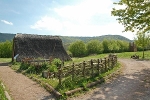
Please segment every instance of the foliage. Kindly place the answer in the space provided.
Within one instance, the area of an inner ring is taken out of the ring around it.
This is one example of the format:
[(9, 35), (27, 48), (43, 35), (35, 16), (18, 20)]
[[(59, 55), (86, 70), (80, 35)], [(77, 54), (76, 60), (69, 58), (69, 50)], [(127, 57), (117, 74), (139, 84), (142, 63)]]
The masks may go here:
[(86, 47), (87, 49), (88, 54), (99, 54), (103, 52), (103, 46), (100, 42), (99, 40), (92, 40), (88, 42)]
[(53, 59), (51, 63), (55, 65), (62, 64), (62, 61), (58, 58), (54, 58), (56, 59)]
[(117, 40), (105, 40), (102, 42), (104, 49), (104, 53), (108, 53), (113, 52), (117, 53), (118, 52), (123, 52), (128, 51), (129, 47), (129, 43), (125, 41)]
[(86, 47), (83, 41), (77, 41), (73, 43), (69, 46), (69, 51), (71, 52), (74, 57), (82, 57), (86, 55)]
[(6, 97), (5, 92), (3, 91), (5, 91), (2, 85), (1, 84), (1, 80), (0, 82), (0, 100), (8, 100)]
[(119, 51), (117, 52), (125, 52), (129, 51), (129, 43), (125, 41), (118, 40), (117, 43), (119, 46)]
[(137, 39), (135, 39), (136, 44), (140, 47), (142, 48), (143, 52), (143, 59), (144, 57), (144, 52), (146, 48), (147, 50), (149, 43), (150, 45), (150, 35), (149, 34), (145, 34), (145, 33), (140, 32), (138, 33), (137, 34)]
[(148, 34), (142, 33), (141, 32), (136, 34), (137, 36), (137, 38), (135, 38), (135, 41), (138, 46), (143, 48), (144, 49), (148, 48), (148, 46), (150, 43), (150, 34), (146, 33)]
[(146, 32), (150, 30), (150, 22), (149, 18), (150, 14), (150, 6), (149, 8), (150, 3), (149, 0), (121, 0), (117, 3), (114, 4), (124, 7), (124, 9), (119, 9), (113, 8), (112, 13), (113, 16), (117, 16), (118, 17), (117, 19), (119, 22), (120, 23), (124, 25), (125, 29), (125, 31), (136, 31), (145, 33)]
[(10, 58), (12, 55), (12, 41), (8, 41), (4, 42), (0, 42), (0, 58)]

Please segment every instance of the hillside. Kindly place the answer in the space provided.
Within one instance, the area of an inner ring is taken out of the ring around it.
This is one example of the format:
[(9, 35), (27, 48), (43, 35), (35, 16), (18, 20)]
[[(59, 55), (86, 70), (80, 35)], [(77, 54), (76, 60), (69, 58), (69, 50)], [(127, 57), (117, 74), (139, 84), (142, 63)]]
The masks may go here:
[(125, 37), (118, 35), (103, 35), (103, 36), (89, 37), (80, 37), (66, 36), (60, 36), (60, 37), (62, 40), (64, 44), (69, 43), (71, 43), (75, 41), (80, 41), (81, 40), (85, 42), (85, 43), (91, 40), (98, 40), (102, 41), (106, 39), (109, 40), (121, 40), (129, 42), (133, 41)]
[(0, 33), (0, 42), (3, 42), (7, 40), (12, 40), (15, 35), (16, 34), (4, 33)]
[[(130, 42), (132, 41), (127, 38), (119, 35), (103, 35), (103, 36), (89, 37), (84, 37), (70, 36), (60, 36), (61, 40), (62, 38), (63, 44), (66, 44), (71, 43), (76, 41), (80, 41), (80, 40), (85, 42), (85, 43), (89, 41), (94, 39), (95, 41), (95, 39), (98, 40), (102, 41), (106, 39), (109, 40), (113, 40), (111, 39), (118, 40), (122, 40)], [(4, 33), (0, 33), (0, 42), (3, 42), (7, 40), (12, 40), (15, 35), (16, 34)]]

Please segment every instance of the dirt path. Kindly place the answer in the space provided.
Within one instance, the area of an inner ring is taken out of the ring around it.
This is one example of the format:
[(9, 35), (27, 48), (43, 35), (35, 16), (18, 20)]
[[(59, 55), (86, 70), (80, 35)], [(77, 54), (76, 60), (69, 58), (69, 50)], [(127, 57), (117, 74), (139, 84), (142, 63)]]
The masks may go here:
[(125, 68), (122, 75), (118, 76), (115, 80), (114, 78), (111, 82), (108, 82), (105, 84), (100, 85), (95, 88), (96, 89), (91, 90), (85, 94), (83, 94), (78, 97), (71, 98), (68, 100), (150, 100), (150, 61), (138, 61), (131, 59), (122, 59), (118, 60), (126, 67), (123, 68)]
[(5, 64), (0, 63), (0, 80), (2, 80), (8, 90), (9, 93), (13, 100), (54, 100), (55, 98), (43, 88), (38, 84), (25, 76), (19, 73), (17, 73)]

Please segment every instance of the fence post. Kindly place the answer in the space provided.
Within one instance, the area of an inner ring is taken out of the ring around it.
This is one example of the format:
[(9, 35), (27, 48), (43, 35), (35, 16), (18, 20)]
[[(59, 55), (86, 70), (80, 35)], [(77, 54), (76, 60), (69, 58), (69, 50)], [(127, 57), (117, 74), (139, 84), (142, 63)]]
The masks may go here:
[(94, 75), (93, 74), (94, 74), (93, 67), (93, 60), (91, 58), (91, 65), (92, 73), (91, 72), (93, 78)]
[(83, 62), (83, 77), (85, 77), (85, 64), (86, 64), (84, 60)]
[(115, 54), (115, 56), (116, 60), (115, 58), (116, 63), (114, 64), (117, 64), (117, 56)]
[(113, 70), (113, 55), (111, 58), (111, 67)]
[(110, 58), (108, 56), (108, 69), (110, 69)]
[(61, 78), (62, 72), (61, 63), (59, 67), (58, 65), (58, 72), (59, 84), (60, 86), (62, 84), (61, 80), (62, 76)]
[(75, 73), (74, 68), (75, 66), (73, 62), (72, 67), (72, 81), (74, 78), (74, 73), (75, 75), (74, 71)]
[(105, 67), (105, 71), (107, 71), (107, 65), (106, 58), (104, 58), (104, 61), (105, 65), (104, 63)]
[(97, 64), (98, 76), (100, 73), (100, 60), (98, 59)]

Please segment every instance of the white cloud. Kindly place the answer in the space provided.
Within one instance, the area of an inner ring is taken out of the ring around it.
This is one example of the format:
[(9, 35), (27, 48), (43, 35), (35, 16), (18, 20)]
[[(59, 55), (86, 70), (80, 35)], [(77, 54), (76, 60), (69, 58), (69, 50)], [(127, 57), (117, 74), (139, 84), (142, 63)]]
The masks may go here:
[(46, 16), (43, 17), (33, 25), (31, 25), (32, 30), (33, 29), (44, 30), (57, 30), (55, 31), (60, 30), (62, 29), (62, 25), (60, 21), (54, 18)]
[(1, 22), (2, 22), (9, 25), (13, 25), (13, 23), (5, 20), (1, 20)]
[[(32, 30), (33, 29), (44, 30), (51, 30), (56, 33), (58, 33), (57, 35), (76, 36), (97, 36), (109, 34), (115, 35), (115, 34), (124, 36), (130, 39), (133, 39), (134, 36), (133, 33), (129, 32), (123, 33), (122, 32), (124, 29), (124, 27), (116, 21), (115, 22), (114, 17), (111, 17), (111, 11), (113, 2), (110, 0), (83, 0), (85, 1), (77, 5), (72, 5), (63, 6), (59, 8), (56, 8), (49, 10), (55, 12), (56, 15), (53, 15), (53, 17), (49, 16), (45, 16), (43, 17), (33, 25), (31, 25)], [(101, 22), (97, 22), (99, 21), (93, 18), (95, 18), (94, 16), (101, 16), (101, 18), (99, 17), (100, 21), (103, 21)], [(91, 20), (95, 20), (97, 24), (96, 24)]]
[(65, 25), (67, 29), (67, 33), (65, 30), (65, 33), (62, 35), (71, 36), (94, 36), (109, 35), (107, 34), (112, 35), (121, 35), (126, 37), (130, 39), (133, 39), (134, 37), (134, 33), (130, 32), (122, 32), (124, 29), (124, 27), (118, 23), (112, 22), (114, 23), (108, 23), (104, 25), (78, 25), (72, 24), (68, 22), (65, 22)]
[(61, 8), (55, 8), (54, 11), (60, 16), (64, 18), (67, 18), (69, 20), (74, 20), (79, 22), (83, 22), (89, 20), (90, 20), (91, 17), (98, 14), (110, 14), (110, 5), (112, 4), (111, 0), (85, 0), (85, 1), (77, 5), (71, 6), (65, 6)]

